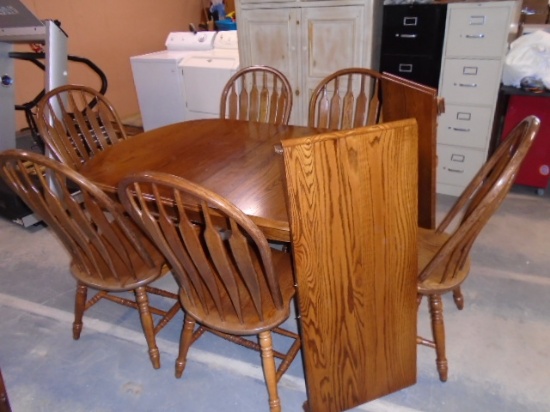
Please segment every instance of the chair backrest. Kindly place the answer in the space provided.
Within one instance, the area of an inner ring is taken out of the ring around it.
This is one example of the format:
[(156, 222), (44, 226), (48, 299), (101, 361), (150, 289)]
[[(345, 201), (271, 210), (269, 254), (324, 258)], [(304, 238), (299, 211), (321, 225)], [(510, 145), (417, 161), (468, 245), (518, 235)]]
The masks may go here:
[(100, 93), (89, 87), (77, 85), (66, 85), (54, 89), (44, 95), (37, 107), (37, 126), (41, 136), (47, 146), (59, 160), (77, 170), (88, 160), (107, 147), (127, 138), (122, 122), (112, 104)]
[[(415, 382), (417, 245), (417, 127), (414, 118), (402, 121), (282, 141), (295, 275), (297, 282), (300, 312), (307, 315), (308, 323), (302, 323), (303, 356), (309, 371), (316, 371), (306, 380), (309, 388), (323, 388), (324, 393), (338, 394), (338, 399), (331, 399), (334, 405), (323, 405), (331, 410), (344, 410), (373, 399), (382, 388), (396, 390)], [(346, 364), (346, 387), (349, 391), (338, 390), (340, 383), (334, 377), (342, 376), (343, 352), (353, 354), (353, 362)], [(311, 410), (326, 409), (321, 405), (313, 405), (310, 398)], [(337, 354), (326, 346), (343, 348)], [(384, 351), (384, 355), (376, 355), (377, 348)]]
[(150, 267), (152, 272), (158, 271), (164, 261), (160, 253), (124, 213), (122, 206), (112, 200), (96, 186), (68, 166), (39, 154), (14, 150), (10, 150), (0, 153), (0, 174), (11, 188), (53, 231), (57, 235), (72, 257), (72, 267), (82, 276), (79, 280), (102, 289), (117, 290), (127, 290), (126, 285), (136, 282), (135, 267)]
[(146, 172), (127, 177), (119, 184), (119, 197), (126, 209), (156, 243), (171, 265), (172, 271), (181, 289), (180, 295), (183, 308), (198, 321), (212, 328), (229, 333), (250, 332), (283, 313), (288, 316), (274, 269), (270, 249), (265, 237), (258, 227), (238, 208), (222, 197), (196, 184), (175, 176), (161, 173)]
[[(466, 261), (472, 246), (478, 235), (493, 214), (502, 203), (513, 184), (520, 167), (535, 138), (540, 126), (540, 120), (534, 116), (529, 116), (517, 125), (508, 135), (503, 142), (475, 176), (437, 228), (437, 233), (443, 233), (450, 229), (453, 222), (457, 224), (448, 240), (419, 275), (420, 282), (429, 276), (431, 280), (439, 278), (441, 283), (456, 276)], [(435, 277), (436, 272), (441, 275)]]
[(235, 73), (228, 81), (222, 92), (220, 107), (220, 118), (245, 120), (276, 124), (288, 124), (292, 107), (292, 89), (286, 77), (279, 71), (271, 67), (258, 65), (244, 68)]
[(308, 125), (312, 127), (324, 128), (332, 130), (340, 130), (354, 128), (378, 123), (380, 115), (380, 102), (379, 85), (380, 73), (366, 68), (348, 68), (337, 71), (323, 79), (312, 93), (309, 104)]

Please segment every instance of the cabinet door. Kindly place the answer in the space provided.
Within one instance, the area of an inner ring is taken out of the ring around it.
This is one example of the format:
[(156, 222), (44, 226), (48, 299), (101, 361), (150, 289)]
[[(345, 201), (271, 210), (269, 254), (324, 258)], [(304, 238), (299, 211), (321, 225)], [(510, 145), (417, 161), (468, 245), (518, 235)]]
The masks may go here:
[[(288, 79), (292, 88), (296, 94), (300, 86), (297, 57), (299, 46), (296, 40), (298, 38), (297, 30), (299, 10), (291, 8), (282, 8), (280, 9), (263, 9), (241, 10), (239, 17), (238, 29), (239, 33), (239, 48), (241, 67), (259, 64), (273, 67), (281, 71)], [(300, 106), (295, 95), (290, 123), (295, 124), (295, 119), (300, 119), (302, 115)]]
[(303, 60), (301, 66), (303, 83), (302, 90), (306, 92), (306, 98), (302, 99), (305, 105), (304, 109), (306, 114), (310, 95), (319, 82), (328, 75), (340, 69), (352, 67), (359, 67), (365, 65), (365, 55), (364, 50), (368, 47), (363, 37), (365, 30), (365, 6), (354, 6), (328, 7), (312, 7), (302, 9), (301, 30), (301, 43)]

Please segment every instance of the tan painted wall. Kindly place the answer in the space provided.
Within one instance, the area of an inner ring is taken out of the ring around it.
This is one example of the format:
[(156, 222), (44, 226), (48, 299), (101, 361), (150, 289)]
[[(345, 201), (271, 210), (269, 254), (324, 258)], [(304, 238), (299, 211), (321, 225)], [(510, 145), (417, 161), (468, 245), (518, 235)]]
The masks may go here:
[[(164, 49), (164, 44), (167, 34), (172, 31), (187, 31), (190, 22), (199, 23), (202, 0), (42, 0), (21, 0), (39, 19), (52, 19), (59, 20), (63, 29), (68, 35), (69, 53), (90, 59), (106, 73), (109, 85), (106, 95), (123, 118), (139, 112), (129, 58), (133, 56)], [(26, 62), (16, 61), (16, 88), (17, 104), (31, 100), (44, 87), (43, 72)], [(74, 83), (86, 84), (94, 87), (99, 87), (96, 75), (79, 65), (72, 62), (69, 66), (69, 82)], [(17, 129), (27, 126), (22, 115), (17, 115)], [(16, 49), (22, 51), (31, 51), (28, 45), (18, 45)]]

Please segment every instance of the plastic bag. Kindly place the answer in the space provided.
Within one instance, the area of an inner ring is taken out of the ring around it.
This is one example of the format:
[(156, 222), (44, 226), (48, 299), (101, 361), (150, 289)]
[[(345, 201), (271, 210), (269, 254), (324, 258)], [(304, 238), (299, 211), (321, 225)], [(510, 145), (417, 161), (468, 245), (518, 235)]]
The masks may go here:
[(526, 77), (533, 77), (541, 80), (547, 89), (550, 89), (550, 33), (540, 30), (524, 35), (518, 38), (511, 43), (509, 52), (506, 57), (503, 70), (502, 83), (507, 86), (511, 86), (520, 87), (521, 80)]

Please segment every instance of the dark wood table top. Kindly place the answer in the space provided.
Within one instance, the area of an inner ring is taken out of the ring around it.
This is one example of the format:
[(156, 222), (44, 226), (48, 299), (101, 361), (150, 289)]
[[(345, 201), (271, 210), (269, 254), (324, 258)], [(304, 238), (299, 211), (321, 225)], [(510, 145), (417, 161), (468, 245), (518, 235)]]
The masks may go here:
[(117, 185), (123, 177), (135, 172), (150, 171), (164, 172), (185, 178), (201, 185), (225, 197), (246, 213), (264, 232), (270, 240), (290, 241), (288, 218), (284, 195), (282, 157), (275, 152), (274, 146), (284, 139), (301, 137), (319, 133), (323, 130), (308, 127), (275, 125), (235, 120), (205, 119), (179, 123), (142, 133), (108, 148), (85, 164), (79, 172), (97, 184), (108, 193), (116, 194)]

